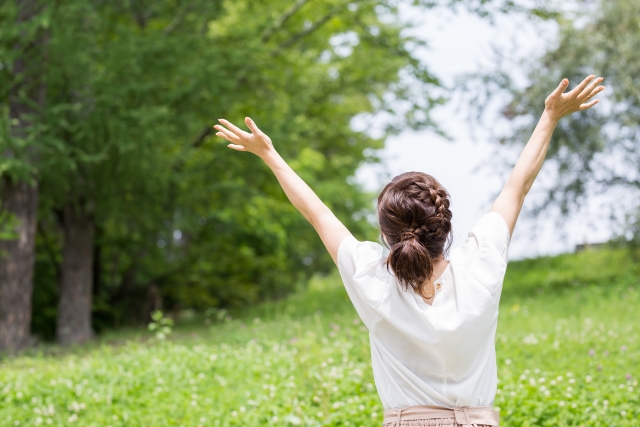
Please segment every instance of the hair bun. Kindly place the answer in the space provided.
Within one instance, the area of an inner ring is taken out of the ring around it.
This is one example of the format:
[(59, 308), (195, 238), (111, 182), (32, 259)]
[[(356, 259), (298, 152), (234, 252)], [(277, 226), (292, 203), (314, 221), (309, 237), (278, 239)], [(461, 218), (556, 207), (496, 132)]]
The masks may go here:
[(393, 271), (402, 287), (412, 287), (419, 295), (424, 295), (424, 286), (431, 279), (433, 272), (432, 260), (444, 254), (451, 245), (451, 217), (449, 194), (440, 183), (428, 174), (417, 172), (407, 172), (396, 177), (383, 189), (378, 198), (378, 215), (381, 231), (390, 247), (390, 252), (387, 266)]

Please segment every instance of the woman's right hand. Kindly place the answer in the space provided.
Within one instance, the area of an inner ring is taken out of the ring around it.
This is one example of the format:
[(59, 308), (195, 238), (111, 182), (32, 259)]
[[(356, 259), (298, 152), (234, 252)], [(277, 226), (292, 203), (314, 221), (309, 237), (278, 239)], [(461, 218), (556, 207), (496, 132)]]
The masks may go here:
[(251, 133), (245, 132), (228, 121), (224, 119), (218, 119), (225, 126), (217, 125), (213, 126), (218, 131), (216, 135), (230, 141), (228, 147), (237, 151), (248, 151), (262, 158), (274, 150), (271, 139), (259, 129), (253, 121), (247, 116), (244, 121), (251, 131)]
[(594, 78), (595, 76), (591, 75), (586, 78), (575, 88), (571, 92), (564, 93), (569, 84), (568, 78), (563, 79), (555, 91), (548, 96), (545, 101), (545, 111), (553, 121), (558, 121), (563, 117), (572, 113), (585, 110), (597, 104), (599, 100), (588, 101), (595, 95), (606, 88), (603, 86), (597, 86), (605, 79), (602, 77)]

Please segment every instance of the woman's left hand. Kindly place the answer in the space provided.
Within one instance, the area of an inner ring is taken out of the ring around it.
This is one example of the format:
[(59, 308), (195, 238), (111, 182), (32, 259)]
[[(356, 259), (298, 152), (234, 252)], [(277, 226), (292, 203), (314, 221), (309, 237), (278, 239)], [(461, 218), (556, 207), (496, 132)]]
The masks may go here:
[(604, 86), (599, 86), (604, 79), (603, 77), (593, 78), (596, 76), (592, 75), (586, 78), (575, 88), (571, 92), (563, 93), (568, 88), (569, 82), (566, 78), (562, 80), (556, 90), (547, 97), (545, 101), (545, 111), (553, 121), (557, 122), (561, 118), (578, 111), (583, 111), (597, 104), (599, 100), (594, 100), (590, 101), (592, 97), (604, 90)]
[(228, 121), (224, 119), (218, 119), (222, 125), (215, 125), (214, 128), (218, 131), (216, 135), (230, 141), (229, 148), (239, 151), (248, 151), (262, 158), (266, 155), (274, 150), (271, 139), (259, 129), (255, 123), (247, 116), (244, 121), (251, 131), (251, 133), (245, 132)]

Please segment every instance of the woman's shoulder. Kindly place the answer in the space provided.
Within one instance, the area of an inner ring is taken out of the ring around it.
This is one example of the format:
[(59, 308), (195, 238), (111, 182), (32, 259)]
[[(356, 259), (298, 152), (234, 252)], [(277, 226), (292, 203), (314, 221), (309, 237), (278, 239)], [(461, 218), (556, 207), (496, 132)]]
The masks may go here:
[(337, 259), (338, 261), (338, 266), (340, 270), (347, 270), (353, 274), (366, 272), (373, 273), (381, 279), (388, 280), (389, 276), (386, 266), (387, 255), (383, 246), (379, 243), (371, 241), (365, 240), (360, 241), (353, 236), (348, 236), (343, 239), (339, 246)]
[(456, 268), (462, 268), (487, 287), (495, 291), (502, 282), (508, 261), (508, 248), (510, 241), (510, 231), (506, 222), (502, 216), (495, 212), (489, 212), (481, 217), (469, 232), (465, 243), (451, 251), (450, 259)]

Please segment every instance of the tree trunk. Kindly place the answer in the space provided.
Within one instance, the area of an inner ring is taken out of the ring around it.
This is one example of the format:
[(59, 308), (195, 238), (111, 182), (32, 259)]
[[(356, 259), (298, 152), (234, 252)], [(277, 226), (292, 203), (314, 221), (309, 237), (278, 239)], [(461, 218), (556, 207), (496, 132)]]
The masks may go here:
[(95, 226), (93, 218), (89, 210), (82, 206), (69, 203), (62, 210), (62, 225), (64, 236), (63, 258), (61, 266), (60, 289), (57, 324), (57, 341), (63, 345), (82, 343), (92, 338), (94, 334), (91, 326), (93, 275), (93, 259)]
[[(33, 272), (35, 257), (35, 237), (37, 221), (38, 187), (37, 183), (19, 182), (5, 175), (0, 177), (0, 195), (2, 202), (2, 208), (14, 215), (18, 222), (15, 230), (17, 235), (17, 240), (0, 242), (0, 351), (15, 352), (25, 347), (29, 342), (31, 321), (31, 303), (33, 287)], [(42, 68), (46, 62), (45, 45), (47, 38), (47, 31), (40, 28), (35, 36), (24, 30), (20, 31), (20, 38), (14, 48), (18, 54), (12, 66), (12, 85), (9, 91), (8, 98), (11, 137), (18, 139), (27, 139), (31, 136), (32, 118), (44, 106), (45, 86), (42, 77)], [(16, 0), (17, 12), (16, 25), (20, 26), (36, 17), (40, 12), (42, 4), (39, 0)], [(26, 163), (34, 163), (37, 158), (37, 150), (31, 145), (27, 150)], [(0, 154), (8, 158), (16, 156), (11, 150)]]
[(15, 215), (19, 222), (15, 230), (17, 235), (17, 239), (6, 241), (0, 241), (0, 351), (16, 352), (27, 346), (30, 336), (32, 295), (33, 285), (33, 270), (35, 258), (35, 238), (37, 218), (38, 187), (24, 182), (15, 183), (4, 177), (0, 183), (0, 195), (2, 202), (2, 208)]

